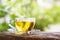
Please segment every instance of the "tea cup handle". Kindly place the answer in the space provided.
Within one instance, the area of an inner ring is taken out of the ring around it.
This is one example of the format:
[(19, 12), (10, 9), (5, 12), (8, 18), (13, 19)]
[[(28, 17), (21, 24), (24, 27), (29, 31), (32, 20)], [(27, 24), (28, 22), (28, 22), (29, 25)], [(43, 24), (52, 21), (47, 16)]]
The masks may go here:
[(13, 28), (11, 29), (17, 29), (12, 25), (11, 24), (11, 19), (9, 23), (8, 22), (9, 27)]
[(8, 32), (13, 33), (17, 32), (16, 28), (10, 24), (8, 25), (12, 28), (8, 29)]
[(10, 24), (9, 23), (9, 27), (12, 27), (10, 28), (15, 29), (15, 27)]

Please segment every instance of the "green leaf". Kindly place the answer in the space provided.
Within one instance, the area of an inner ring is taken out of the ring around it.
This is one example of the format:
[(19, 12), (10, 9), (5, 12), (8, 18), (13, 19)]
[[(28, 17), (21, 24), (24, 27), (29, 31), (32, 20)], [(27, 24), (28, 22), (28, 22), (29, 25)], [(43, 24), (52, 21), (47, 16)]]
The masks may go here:
[(5, 10), (5, 6), (1, 5), (0, 6), (0, 10)]
[(7, 12), (0, 10), (0, 17), (5, 17), (7, 14)]
[(11, 14), (10, 16), (12, 20), (18, 17), (19, 16), (14, 15), (16, 14)]
[(6, 22), (2, 22), (4, 23), (0, 24), (0, 31), (6, 31), (10, 28)]

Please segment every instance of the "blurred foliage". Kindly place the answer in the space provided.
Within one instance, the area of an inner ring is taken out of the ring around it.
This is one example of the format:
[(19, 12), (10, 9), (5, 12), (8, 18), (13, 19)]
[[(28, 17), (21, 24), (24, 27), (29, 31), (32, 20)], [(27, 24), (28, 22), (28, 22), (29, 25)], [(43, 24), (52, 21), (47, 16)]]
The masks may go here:
[(0, 4), (0, 10), (4, 10), (5, 8), (6, 7)]
[[(0, 6), (0, 18), (3, 18), (4, 22), (0, 23), (0, 31), (6, 31), (9, 27), (7, 23), (5, 21), (5, 16), (8, 14), (5, 10), (5, 6), (1, 5)], [(2, 21), (1, 19), (0, 21)]]
[(3, 17), (5, 17), (7, 14), (7, 12), (5, 12), (5, 6), (1, 5), (0, 6), (0, 18)]
[(3, 17), (5, 17), (7, 14), (7, 12), (3, 11), (0, 10), (0, 18)]
[(0, 24), (0, 31), (6, 31), (10, 28), (8, 24), (5, 22), (1, 23)]
[(14, 15), (16, 14), (12, 14), (10, 15), (11, 21), (10, 19), (10, 24), (15, 27), (14, 19), (18, 17), (19, 16)]
[[(13, 0), (15, 1), (9, 0), (5, 0), (5, 2), (4, 4), (8, 6), (6, 7), (9, 7), (8, 13), (9, 12), (11, 16), (11, 20), (13, 20), (17, 17), (22, 17), (20, 16), (27, 17), (32, 17), (30, 18), (35, 17), (36, 19), (36, 23), (35, 28), (40, 29), (42, 31), (44, 31), (45, 28), (48, 28), (48, 25), (52, 23), (60, 23), (60, 6), (52, 5), (54, 6), (50, 9), (44, 8), (38, 5), (37, 0)], [(3, 6), (2, 8), (4, 8)], [(45, 1), (46, 0), (44, 0), (44, 1)], [(13, 25), (14, 25), (14, 24), (13, 23)], [(4, 1), (4, 0), (3, 0), (3, 1)]]
[(19, 16), (14, 15), (16, 14), (11, 14), (10, 16), (12, 21), (13, 20)]

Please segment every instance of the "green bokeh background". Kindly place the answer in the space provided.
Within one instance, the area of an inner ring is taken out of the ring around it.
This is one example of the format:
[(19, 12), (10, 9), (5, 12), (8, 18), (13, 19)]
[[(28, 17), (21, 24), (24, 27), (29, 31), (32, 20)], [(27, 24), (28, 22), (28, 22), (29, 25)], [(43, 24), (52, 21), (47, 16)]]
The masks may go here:
[[(17, 17), (27, 17), (34, 18), (32, 17), (36, 18), (35, 29), (41, 29), (39, 30), (44, 31), (47, 27), (48, 29), (48, 25), (51, 24), (55, 24), (60, 23), (60, 6), (58, 6), (54, 3), (57, 1), (53, 1), (53, 5), (52, 8), (49, 9), (47, 8), (42, 7), (38, 5), (37, 0), (17, 0), (13, 1), (13, 2), (9, 0), (5, 0), (5, 1), (1, 3), (3, 4), (0, 4), (0, 18), (4, 17), (3, 18), (8, 14), (10, 14), (11, 21), (12, 20), (13, 20)], [(6, 22), (5, 21), (2, 23), (0, 23), (0, 31), (3, 31), (8, 29), (9, 28), (10, 28)], [(5, 12), (5, 8), (8, 7), (9, 7), (7, 10), (7, 12)], [(13, 22), (10, 24), (14, 25)], [(44, 1), (46, 0), (42, 0)], [(6, 5), (3, 5), (4, 4)], [(2, 1), (3, 1), (3, 0), (2, 0)]]

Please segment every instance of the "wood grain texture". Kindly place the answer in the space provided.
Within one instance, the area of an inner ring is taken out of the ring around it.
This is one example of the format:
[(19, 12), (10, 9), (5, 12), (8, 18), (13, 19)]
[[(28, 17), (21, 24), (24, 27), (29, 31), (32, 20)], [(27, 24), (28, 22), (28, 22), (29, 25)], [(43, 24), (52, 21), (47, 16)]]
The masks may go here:
[(60, 32), (56, 33), (57, 32), (51, 33), (41, 33), (41, 32), (38, 34), (27, 34), (21, 35), (9, 34), (0, 33), (0, 40), (60, 40)]

